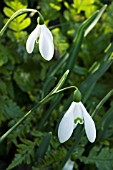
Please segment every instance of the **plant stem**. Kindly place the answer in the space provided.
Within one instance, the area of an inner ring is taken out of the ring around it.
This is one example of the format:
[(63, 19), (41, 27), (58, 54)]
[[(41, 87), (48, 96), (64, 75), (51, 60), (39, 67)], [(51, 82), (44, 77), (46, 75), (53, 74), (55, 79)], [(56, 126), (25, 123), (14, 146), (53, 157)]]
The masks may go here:
[(14, 126), (10, 128), (7, 132), (0, 137), (0, 143), (4, 140), (5, 140), (6, 137), (18, 126), (30, 115), (33, 111), (43, 103), (46, 99), (45, 97), (43, 100), (42, 100), (37, 104), (29, 111), (19, 120), (18, 121)]
[(18, 121), (14, 126), (10, 128), (7, 132), (0, 137), (0, 143), (5, 139), (6, 139), (7, 136), (18, 126), (32, 113), (35, 109), (43, 104), (49, 100), (47, 99), (51, 99), (51, 97), (55, 94), (59, 93), (61, 91), (69, 89), (69, 87), (68, 87), (64, 89), (61, 89), (59, 92), (59, 88), (61, 88), (61, 87), (65, 81), (69, 72), (69, 70), (67, 70), (63, 75), (54, 89), (44, 98), (39, 102), (29, 111), (19, 120)]
[(0, 36), (2, 36), (7, 28), (8, 26), (11, 22), (12, 21), (17, 17), (25, 13), (30, 12), (38, 13), (41, 18), (43, 18), (43, 17), (40, 13), (40, 12), (34, 9), (21, 9), (17, 11), (10, 17), (10, 18), (1, 30), (0, 32)]

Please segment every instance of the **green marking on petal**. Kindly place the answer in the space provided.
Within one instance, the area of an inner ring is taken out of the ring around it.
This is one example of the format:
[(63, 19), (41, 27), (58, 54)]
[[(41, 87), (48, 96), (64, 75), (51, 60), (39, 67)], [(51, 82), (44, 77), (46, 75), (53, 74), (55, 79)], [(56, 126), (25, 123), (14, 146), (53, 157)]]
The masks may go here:
[(37, 37), (36, 42), (38, 45), (39, 41), (39, 37)]
[(79, 117), (77, 117), (74, 121), (74, 122), (76, 125), (78, 121), (81, 125), (83, 123), (83, 119), (82, 119)]

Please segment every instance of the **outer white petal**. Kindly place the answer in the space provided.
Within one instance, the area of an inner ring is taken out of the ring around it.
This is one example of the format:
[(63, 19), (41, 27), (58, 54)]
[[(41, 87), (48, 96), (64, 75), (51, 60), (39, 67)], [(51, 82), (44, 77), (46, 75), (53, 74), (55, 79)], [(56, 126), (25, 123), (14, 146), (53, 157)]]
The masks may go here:
[(36, 25), (38, 26), (32, 31), (27, 40), (26, 45), (26, 49), (28, 53), (32, 53), (33, 49), (34, 49), (34, 45), (37, 38), (38, 37), (39, 37), (41, 29), (40, 25)]
[(83, 104), (81, 102), (81, 104), (83, 111), (84, 122), (86, 134), (88, 138), (88, 140), (92, 143), (95, 141), (96, 137), (96, 131), (95, 124), (92, 118), (88, 113)]
[(74, 105), (73, 102), (67, 111), (64, 115), (59, 125), (58, 132), (58, 136), (60, 143), (63, 143), (68, 140), (71, 136), (73, 132), (74, 126), (74, 120), (73, 113)]
[(52, 34), (50, 34), (50, 32), (45, 25), (42, 25), (41, 28), (41, 32), (39, 42), (39, 50), (41, 54), (44, 59), (49, 61), (50, 60), (51, 60), (54, 54), (54, 46), (53, 41)]
[[(83, 124), (83, 111), (81, 106), (81, 102), (74, 102), (74, 106), (75, 104), (73, 115), (74, 113), (74, 120), (78, 119), (76, 124), (75, 123), (75, 127), (76, 127), (78, 123)], [(79, 119), (78, 120), (79, 117), (82, 121), (82, 123)]]
[(66, 163), (62, 170), (73, 170), (74, 164), (74, 162), (69, 159)]
[(51, 39), (53, 40), (53, 36), (51, 32), (46, 26), (45, 24), (40, 26), (42, 27), (41, 28), (44, 33), (45, 34)]

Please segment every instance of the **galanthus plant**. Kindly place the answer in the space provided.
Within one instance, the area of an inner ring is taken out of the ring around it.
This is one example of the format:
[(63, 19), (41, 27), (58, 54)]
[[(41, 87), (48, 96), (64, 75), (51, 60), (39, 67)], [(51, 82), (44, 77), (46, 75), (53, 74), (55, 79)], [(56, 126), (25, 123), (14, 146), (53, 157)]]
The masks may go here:
[(32, 53), (34, 48), (35, 42), (38, 43), (39, 43), (39, 50), (41, 54), (44, 59), (49, 61), (50, 60), (51, 60), (54, 54), (54, 46), (52, 33), (50, 31), (43, 22), (43, 24), (38, 23), (38, 24), (34, 30), (32, 31), (27, 40), (26, 45), (26, 49), (28, 53)]
[(78, 123), (83, 124), (84, 122), (85, 130), (86, 134), (89, 141), (92, 143), (95, 141), (96, 135), (96, 131), (95, 124), (92, 118), (89, 114), (86, 109), (82, 103), (83, 102), (72, 102), (71, 106), (69, 108), (65, 114), (64, 115), (59, 125), (58, 132), (58, 136), (60, 143), (64, 143), (66, 141), (70, 138), (72, 134), (74, 129), (75, 129), (78, 124)]
[[(56, 36), (55, 42), (58, 42), (58, 50), (61, 54), (58, 60), (46, 65), (41, 61), (40, 66), (37, 65), (38, 61), (37, 58), (33, 58), (27, 59), (23, 46), (24, 35), (26, 35), (26, 31), (23, 30), (28, 27), (30, 23), (30, 17), (37, 13), (40, 18), (44, 17), (35, 9), (24, 9), (25, 5), (11, 16), (0, 32), (0, 38), (9, 26), (8, 32), (5, 35), (0, 45), (1, 49), (1, 60), (0, 65), (1, 69), (0, 74), (0, 101), (0, 122), (1, 126), (0, 137), (1, 150), (0, 155), (0, 169), (5, 169), (9, 170), (14, 169), (21, 169), (24, 164), (24, 169), (57, 169), (61, 170), (86, 169), (93, 164), (92, 169), (104, 169), (105, 166), (108, 169), (112, 169), (112, 159), (113, 154), (112, 145), (112, 109), (112, 101), (106, 108), (106, 103), (113, 93), (113, 88), (109, 91), (111, 84), (108, 86), (102, 86), (104, 82), (102, 76), (108, 81), (108, 79), (113, 71), (110, 66), (113, 62), (112, 57), (113, 45), (108, 36), (103, 36), (102, 31), (106, 32), (105, 25), (98, 31), (99, 26), (103, 21), (107, 24), (109, 11), (107, 11), (98, 26), (93, 32), (95, 35), (91, 33), (89, 37), (85, 39), (86, 35), (90, 32), (100, 18), (106, 7), (106, 5), (89, 17), (89, 13), (84, 7), (80, 13), (79, 17), (79, 6), (76, 10), (73, 19), (73, 8), (76, 2), (72, 2), (71, 5), (66, 4), (62, 5), (60, 0), (56, 10), (53, 1), (50, 5), (38, 2), (38, 6), (45, 16), (45, 18), (49, 8), (45, 10), (49, 5), (51, 14), (47, 20), (47, 22), (53, 24), (53, 31), (55, 32)], [(26, 43), (26, 48), (28, 53), (32, 53), (35, 47), (35, 43), (39, 43), (39, 51), (44, 59), (48, 61), (51, 60), (54, 54), (54, 46), (52, 33), (49, 30), (42, 19), (42, 21), (39, 20), (38, 24), (33, 25), (34, 29), (29, 36)], [(6, 14), (6, 18), (2, 15), (4, 22), (16, 9), (21, 7), (20, 0), (11, 1), (3, 0), (6, 4), (3, 10)], [(81, 140), (85, 131), (88, 140), (92, 143), (96, 140), (96, 128), (92, 116), (97, 115), (99, 133), (98, 146), (94, 143), (91, 147), (82, 141)], [(85, 100), (87, 99), (92, 113), (90, 117), (90, 115), (81, 101), (81, 94), (77, 87), (72, 84), (78, 84)], [(66, 99), (66, 102), (71, 104), (62, 118), (56, 113), (61, 110)], [(60, 143), (63, 143), (70, 139), (74, 130), (79, 130), (73, 138), (74, 140), (64, 145), (60, 145), (56, 136), (56, 130), (58, 128), (58, 136)], [(103, 4), (101, 3), (92, 3), (88, 8), (92, 5), (97, 9)], [(109, 147), (105, 145), (106, 138), (109, 138)], [(84, 129), (75, 129), (79, 123)], [(95, 44), (100, 44), (95, 54)], [(95, 105), (95, 108), (90, 106), (93, 101)], [(94, 40), (93, 45), (90, 47), (91, 40)], [(68, 19), (63, 14), (69, 14)], [(73, 101), (71, 92), (74, 92)], [(98, 54), (98, 58), (94, 59), (96, 54)], [(12, 154), (12, 147), (14, 147), (14, 153)], [(91, 155), (95, 159), (91, 161)], [(92, 55), (89, 62), (90, 53)], [(32, 2), (36, 6), (36, 2)], [(31, 15), (27, 15), (28, 11)], [(25, 14), (21, 18), (21, 14)], [(73, 22), (77, 20), (77, 24)], [(107, 41), (103, 41), (105, 37)], [(76, 58), (80, 55), (80, 59)], [(66, 94), (66, 90), (70, 90)], [(67, 100), (65, 97), (69, 95)], [(60, 120), (59, 127), (57, 125)], [(41, 69), (41, 73), (37, 75), (40, 71)], [(76, 79), (73, 78), (75, 74)], [(100, 96), (97, 95), (98, 91)], [(95, 68), (95, 62), (97, 63)], [(67, 87), (64, 85), (70, 85)], [(101, 113), (102, 106), (103, 108)]]

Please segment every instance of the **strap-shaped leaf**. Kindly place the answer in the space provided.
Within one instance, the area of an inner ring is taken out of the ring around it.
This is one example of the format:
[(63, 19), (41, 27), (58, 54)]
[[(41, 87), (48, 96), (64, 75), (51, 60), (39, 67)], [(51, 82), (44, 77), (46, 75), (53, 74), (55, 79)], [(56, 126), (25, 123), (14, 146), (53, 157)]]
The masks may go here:
[[(90, 31), (96, 24), (99, 19), (106, 8), (106, 4), (100, 11), (96, 11), (92, 16), (82, 23), (78, 30), (72, 46), (70, 50), (70, 54), (67, 61), (68, 64), (66, 64), (65, 69), (65, 70), (69, 69), (71, 71), (73, 69), (76, 58), (77, 60), (78, 53), (81, 47), (82, 42), (84, 37), (84, 34), (85, 36), (87, 32), (87, 35)], [(85, 34), (86, 29), (87, 31)]]
[(93, 22), (91, 23), (85, 31), (85, 32), (84, 36), (88, 36), (87, 35), (93, 28), (97, 23), (101, 17), (107, 6), (108, 5), (104, 5), (100, 10), (97, 15)]
[(48, 149), (48, 147), (49, 147), (52, 135), (52, 134), (50, 131), (43, 139), (41, 143), (35, 156), (38, 158), (36, 159), (38, 159), (44, 156), (44, 155)]
[(107, 70), (111, 65), (113, 62), (113, 53), (112, 55), (113, 47), (113, 42), (112, 44), (108, 44), (110, 45), (106, 48), (105, 55), (102, 59), (98, 64), (97, 69), (94, 68), (90, 74), (87, 78), (88, 79), (85, 79), (79, 87), (84, 97), (85, 97), (84, 100), (88, 99), (88, 98), (90, 94), (90, 92), (87, 97), (84, 96), (88, 94), (86, 94), (87, 89), (89, 91), (91, 87), (92, 89), (92, 84), (97, 82), (99, 79)]

